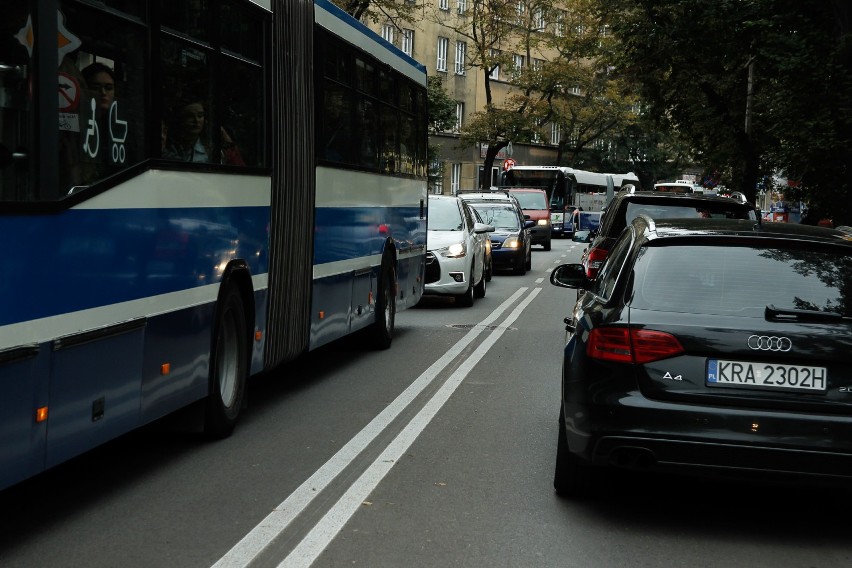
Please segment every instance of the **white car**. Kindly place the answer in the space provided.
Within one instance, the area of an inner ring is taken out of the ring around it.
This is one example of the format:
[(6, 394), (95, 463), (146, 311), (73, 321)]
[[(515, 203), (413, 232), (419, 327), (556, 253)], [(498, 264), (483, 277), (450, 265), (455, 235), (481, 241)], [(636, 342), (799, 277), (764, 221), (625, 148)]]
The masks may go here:
[(427, 254), (424, 295), (452, 295), (460, 305), (468, 307), (473, 305), (475, 298), (485, 297), (487, 280), (486, 261), (487, 233), (495, 231), (494, 227), (478, 222), (475, 214), (463, 200), (454, 196), (433, 195), (429, 197), (427, 235)]

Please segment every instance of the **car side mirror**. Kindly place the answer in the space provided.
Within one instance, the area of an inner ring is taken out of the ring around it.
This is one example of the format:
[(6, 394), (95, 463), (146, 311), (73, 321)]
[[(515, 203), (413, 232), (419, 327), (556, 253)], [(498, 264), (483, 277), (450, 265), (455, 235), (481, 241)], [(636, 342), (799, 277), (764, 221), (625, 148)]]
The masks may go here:
[(574, 289), (585, 290), (590, 287), (591, 281), (587, 278), (585, 268), (582, 264), (564, 264), (556, 267), (550, 274), (550, 282), (555, 286)]

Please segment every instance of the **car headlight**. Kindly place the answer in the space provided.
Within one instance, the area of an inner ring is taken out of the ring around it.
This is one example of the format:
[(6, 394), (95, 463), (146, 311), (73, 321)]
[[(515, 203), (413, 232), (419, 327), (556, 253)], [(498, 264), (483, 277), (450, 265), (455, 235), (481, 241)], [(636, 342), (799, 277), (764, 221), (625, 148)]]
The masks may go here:
[(548, 219), (540, 219), (536, 222), (540, 226), (545, 226), (551, 223), (550, 222)]
[(503, 248), (520, 248), (521, 244), (520, 240), (516, 237), (510, 237), (505, 240), (503, 244)]
[(441, 248), (434, 251), (445, 257), (450, 258), (455, 258), (464, 257), (466, 254), (466, 245), (463, 241), (459, 243), (455, 243), (446, 247)]

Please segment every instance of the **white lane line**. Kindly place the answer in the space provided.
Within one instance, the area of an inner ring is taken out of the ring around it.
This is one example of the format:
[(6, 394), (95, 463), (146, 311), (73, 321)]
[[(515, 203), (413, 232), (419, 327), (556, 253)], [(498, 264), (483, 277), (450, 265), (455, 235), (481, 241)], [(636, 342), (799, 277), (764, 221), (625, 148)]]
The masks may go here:
[(499, 318), (528, 288), (523, 286), (505, 301), (454, 345), (422, 374), (389, 405), (280, 504), (218, 561), (214, 564), (212, 568), (237, 568), (246, 566), (256, 558), (311, 502), (342, 471), (424, 390), (486, 327)]
[(277, 568), (308, 568), (335, 537), (345, 524), (358, 509), (402, 455), (432, 420), (468, 374), (537, 295), (542, 288), (535, 288), (530, 293), (505, 320), (498, 329), (494, 330), (457, 369), (418, 413), (324, 516), (317, 524), (280, 564)]
[[(537, 278), (535, 281), (536, 284), (541, 284), (544, 280), (544, 278)], [(545, 271), (547, 272), (551, 271), (549, 270)]]

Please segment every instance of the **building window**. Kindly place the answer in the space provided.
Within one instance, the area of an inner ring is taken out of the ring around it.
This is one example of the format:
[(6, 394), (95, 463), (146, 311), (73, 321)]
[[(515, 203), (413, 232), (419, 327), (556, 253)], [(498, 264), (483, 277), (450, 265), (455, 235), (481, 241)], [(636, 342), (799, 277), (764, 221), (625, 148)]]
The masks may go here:
[(453, 163), (451, 170), (451, 190), (453, 195), (457, 195), (459, 191), (461, 183), (462, 163)]
[(459, 132), (463, 123), (464, 113), (464, 102), (456, 102), (456, 123), (454, 127), (454, 132)]
[(516, 7), (517, 23), (523, 25), (526, 12), (526, 5), (524, 0), (518, 0)]
[(457, 0), (457, 10), (458, 14), (463, 14), (466, 12), (467, 8), (467, 0)]
[(544, 60), (536, 58), (532, 58), (531, 65), (533, 69), (534, 70), (538, 72), (542, 71), (544, 64)]
[(413, 56), (414, 34), (414, 30), (410, 29), (402, 29), (402, 37), (401, 48), (403, 52), (410, 56)]
[(555, 123), (551, 123), (551, 144), (558, 145), (560, 141), (561, 131), (559, 124), (554, 122)]
[(446, 11), (450, 10), (449, 9), (449, 0), (439, 0), (439, 9)]
[(458, 75), (465, 75), (465, 68), (466, 46), (466, 42), (457, 41), (456, 45), (455, 68), (455, 73)]
[(524, 56), (515, 54), (517, 55), (513, 55), (513, 67), (512, 72), (513, 78), (518, 78), (521, 74), (523, 69), (524, 63)]
[(536, 30), (543, 30), (545, 27), (545, 22), (544, 9), (540, 6), (535, 9), (534, 21)]
[[(500, 69), (499, 64), (495, 64), (493, 68), (489, 74), (489, 78), (493, 80), (500, 80)], [(491, 54), (491, 58), (496, 58), (500, 53), (492, 49)]]
[(556, 14), (555, 28), (554, 32), (557, 37), (563, 37), (565, 34), (565, 13), (561, 11)]
[(449, 41), (448, 38), (442, 37), (438, 37), (437, 48), (437, 60), (436, 67), (437, 71), (447, 72), (447, 59), (448, 45)]
[(390, 24), (386, 24), (382, 27), (381, 34), (382, 38), (392, 44), (394, 43), (394, 26)]

